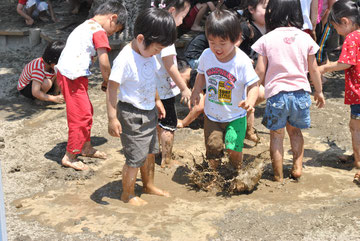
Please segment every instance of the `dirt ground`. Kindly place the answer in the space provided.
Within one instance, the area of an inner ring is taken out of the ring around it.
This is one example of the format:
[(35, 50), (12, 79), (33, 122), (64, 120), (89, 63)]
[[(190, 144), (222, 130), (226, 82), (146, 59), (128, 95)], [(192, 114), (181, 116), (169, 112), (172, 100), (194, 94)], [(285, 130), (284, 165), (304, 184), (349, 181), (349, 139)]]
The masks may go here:
[[(181, 162), (184, 166), (163, 170), (156, 164), (155, 182), (158, 186), (169, 191), (172, 197), (166, 198), (142, 194), (140, 176), (136, 186), (136, 193), (150, 203), (144, 207), (132, 207), (120, 201), (122, 167), (124, 163), (121, 142), (107, 133), (107, 120), (104, 93), (100, 90), (101, 76), (97, 68), (93, 68), (89, 86), (89, 95), (94, 107), (94, 122), (92, 130), (92, 144), (109, 155), (107, 160), (82, 158), (92, 169), (86, 172), (79, 172), (63, 167), (59, 164), (64, 153), (67, 139), (67, 129), (65, 105), (44, 104), (26, 99), (18, 94), (16, 88), (18, 76), (26, 63), (42, 54), (44, 44), (31, 48), (23, 48), (19, 50), (2, 52), (0, 62), (0, 155), (5, 201), (8, 239), (20, 241), (34, 240), (39, 241), (44, 240), (360, 240), (360, 184), (352, 182), (355, 171), (350, 163), (342, 163), (337, 155), (352, 153), (350, 133), (348, 129), (349, 107), (343, 104), (344, 84), (342, 72), (329, 75), (330, 79), (324, 86), (327, 106), (323, 109), (311, 108), (312, 127), (303, 131), (305, 139), (305, 151), (303, 177), (298, 181), (290, 180), (291, 154), (288, 136), (285, 141), (284, 183), (273, 183), (271, 165), (268, 160), (269, 131), (260, 124), (265, 105), (256, 108), (256, 126), (262, 141), (256, 146), (246, 140), (244, 152), (248, 162), (260, 154), (266, 161), (265, 170), (255, 190), (250, 193), (228, 196), (222, 193), (198, 191), (189, 187), (188, 170), (185, 164), (192, 165), (194, 159), (199, 163), (205, 151), (201, 121), (197, 121), (188, 128), (181, 129), (176, 132), (173, 158)], [(179, 118), (187, 113), (186, 107), (178, 105)]]

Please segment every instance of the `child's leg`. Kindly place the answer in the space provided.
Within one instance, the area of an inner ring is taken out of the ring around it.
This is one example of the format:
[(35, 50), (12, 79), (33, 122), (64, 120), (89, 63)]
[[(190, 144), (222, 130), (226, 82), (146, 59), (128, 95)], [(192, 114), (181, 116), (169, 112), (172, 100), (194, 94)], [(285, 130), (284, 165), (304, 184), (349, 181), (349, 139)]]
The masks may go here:
[(47, 78), (46, 77), (41, 85), (41, 91), (45, 93), (47, 93), (51, 88), (53, 84), (53, 82), (49, 79)]
[(202, 20), (208, 8), (207, 4), (205, 3), (198, 3), (197, 2), (196, 7), (198, 10), (198, 12), (195, 18), (193, 25), (191, 26), (191, 30), (196, 31), (201, 31), (205, 30), (200, 26), (201, 19)]
[(154, 181), (155, 163), (155, 155), (153, 154), (148, 154), (147, 158), (144, 164), (140, 169), (143, 185), (143, 189), (145, 193), (157, 195), (162, 196), (170, 197), (170, 194), (166, 191), (160, 189), (154, 185)]
[(182, 120), (178, 120), (177, 128), (182, 128), (187, 126), (191, 124), (199, 115), (203, 113), (204, 109), (205, 100), (205, 96), (202, 94), (200, 94), (200, 100), (199, 104), (193, 107), (190, 111), (188, 115)]
[(81, 161), (77, 159), (77, 155), (75, 154), (69, 153), (67, 150), (63, 158), (62, 159), (61, 164), (66, 167), (70, 167), (78, 171), (83, 171), (88, 169), (88, 166), (86, 165)]
[(123, 168), (122, 175), (122, 181), (123, 191), (121, 195), (121, 200), (132, 205), (137, 206), (141, 206), (147, 204), (147, 202), (139, 197), (135, 196), (135, 190), (134, 192), (135, 187), (136, 179), (138, 171), (139, 168), (134, 167), (130, 167), (126, 163)]
[[(252, 141), (256, 143), (260, 141), (260, 139), (256, 133), (255, 134), (254, 121), (255, 119), (254, 112), (248, 112), (247, 117), (247, 125), (246, 134), (245, 138)], [(259, 93), (258, 98), (255, 104), (255, 107), (264, 101), (265, 101), (265, 91), (264, 86), (260, 84), (259, 87)]]
[(360, 119), (353, 119), (353, 117), (350, 121), (349, 125), (352, 138), (352, 143), (354, 155), (354, 165), (356, 168), (360, 168)]
[(231, 150), (228, 150), (229, 158), (229, 160), (231, 164), (234, 168), (239, 170), (239, 168), (240, 170), (242, 165), (243, 159), (243, 154), (244, 153)]
[(94, 158), (106, 159), (107, 157), (107, 155), (103, 152), (101, 152), (95, 149), (92, 145), (90, 141), (90, 140), (84, 143), (81, 153), (82, 156)]
[(304, 139), (302, 134), (301, 129), (292, 126), (288, 123), (287, 122), (286, 129), (287, 131), (289, 136), (293, 155), (293, 166), (291, 171), (291, 175), (295, 178), (300, 178), (300, 177), (302, 173), (302, 164), (304, 152)]
[(270, 130), (270, 155), (271, 157), (274, 174), (274, 180), (279, 182), (283, 181), (283, 154), (284, 156), (283, 142), (285, 131), (284, 127), (280, 129), (276, 130)]
[(174, 131), (172, 131), (166, 130), (160, 127), (159, 129), (158, 127), (159, 133), (159, 138), (161, 145), (161, 150), (162, 156), (161, 167), (163, 167), (163, 168), (171, 165), (171, 160), (172, 150), (174, 138)]

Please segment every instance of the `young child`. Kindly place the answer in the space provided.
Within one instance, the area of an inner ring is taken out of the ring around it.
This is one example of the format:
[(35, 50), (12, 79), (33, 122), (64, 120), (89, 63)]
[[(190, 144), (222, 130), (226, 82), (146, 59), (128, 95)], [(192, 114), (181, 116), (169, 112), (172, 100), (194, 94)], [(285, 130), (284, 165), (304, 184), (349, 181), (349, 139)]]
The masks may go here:
[(155, 153), (157, 153), (158, 149), (156, 129), (158, 117), (161, 118), (165, 117), (165, 110), (163, 105), (157, 94), (156, 87), (155, 73), (156, 67), (156, 60), (153, 56), (161, 52), (163, 48), (174, 43), (176, 39), (176, 27), (175, 22), (170, 13), (162, 9), (150, 8), (139, 14), (135, 22), (134, 29), (134, 38), (131, 43), (125, 46), (114, 61), (110, 77), (107, 94), (107, 110), (109, 123), (108, 126), (109, 134), (115, 137), (121, 137), (121, 140), (126, 161), (122, 173), (122, 181), (123, 191), (121, 196), (121, 200), (132, 205), (139, 206), (145, 205), (147, 202), (139, 197), (135, 196), (134, 188), (138, 171), (140, 169), (143, 185), (143, 189), (145, 193), (169, 197), (169, 193), (158, 188), (154, 184)]
[[(173, 165), (171, 158), (175, 131), (177, 126), (177, 118), (175, 106), (175, 98), (181, 91), (181, 101), (190, 104), (189, 100), (190, 100), (191, 93), (184, 80), (178, 70), (176, 56), (176, 52), (175, 45), (173, 44), (163, 49), (162, 49), (160, 53), (156, 55), (157, 64), (158, 68), (155, 75), (158, 93), (167, 113), (165, 118), (159, 120), (159, 126), (158, 130), (162, 156), (161, 167), (168, 167)], [(169, 12), (173, 16), (176, 26), (179, 26), (188, 12), (190, 7), (190, 4), (188, 0), (163, 0), (163, 1), (154, 1), (155, 6), (159, 6)]]
[[(19, 78), (17, 88), (22, 95), (31, 99), (38, 99), (44, 101), (50, 101), (56, 103), (63, 103), (64, 99), (59, 93), (59, 89), (54, 72), (54, 67), (57, 63), (61, 53), (65, 45), (65, 43), (61, 41), (55, 41), (47, 45), (42, 57), (33, 60), (26, 65), (23, 70)], [(49, 92), (55, 93), (55, 95), (46, 94)]]
[(240, 22), (236, 14), (228, 10), (216, 10), (209, 15), (206, 21), (205, 27), (205, 31), (210, 47), (203, 52), (199, 60), (198, 73), (193, 91), (191, 97), (191, 104), (194, 105), (198, 104), (200, 100), (200, 94), (205, 84), (207, 92), (205, 97), (204, 120), (204, 131), (206, 150), (206, 157), (211, 168), (216, 169), (220, 163), (224, 148), (224, 139), (225, 141), (225, 149), (228, 153), (230, 162), (237, 169), (241, 168), (242, 160), (242, 151), (246, 128), (246, 117), (247, 111), (254, 111), (254, 107), (258, 93), (258, 88), (257, 84), (258, 78), (253, 68), (252, 63), (249, 57), (235, 46), (241, 36), (241, 29)]
[[(354, 165), (356, 168), (360, 168), (360, 89), (359, 85), (360, 81), (359, 77), (360, 73), (360, 62), (358, 59), (359, 55), (360, 41), (360, 3), (349, 0), (339, 0), (333, 4), (329, 16), (329, 21), (334, 27), (338, 34), (346, 37), (342, 47), (342, 50), (339, 58), (337, 62), (330, 62), (319, 67), (321, 73), (336, 71), (345, 70), (345, 104), (350, 105), (351, 113), (351, 118), (349, 124), (352, 139), (352, 143), (354, 155)], [(355, 176), (355, 178), (360, 178), (360, 170)]]
[(99, 60), (99, 64), (103, 79), (102, 89), (106, 88), (111, 69), (108, 57), (108, 52), (110, 49), (108, 37), (124, 28), (127, 16), (127, 12), (121, 1), (115, 0), (109, 0), (100, 5), (95, 12), (95, 16), (91, 19), (87, 20), (72, 31), (67, 40), (66, 45), (61, 55), (57, 67), (57, 76), (60, 87), (66, 103), (67, 118), (69, 131), (66, 153), (62, 159), (62, 166), (71, 167), (77, 170), (84, 170), (88, 168), (86, 165), (76, 158), (78, 153), (84, 156), (106, 159), (106, 154), (93, 148), (90, 142), (90, 138), (92, 122), (93, 110), (87, 91), (88, 89), (88, 77), (91, 73), (89, 68), (93, 58), (97, 55)]
[(17, 9), (17, 13), (25, 19), (25, 23), (30, 26), (34, 23), (34, 19), (32, 18), (38, 18), (42, 21), (46, 22), (48, 21), (47, 14), (47, 10), (49, 10), (51, 18), (54, 22), (58, 22), (58, 21), (53, 10), (52, 4), (50, 0), (45, 1), (35, 0), (19, 0), (18, 2)]
[(310, 84), (307, 78), (307, 73), (309, 72), (315, 88), (314, 98), (319, 108), (323, 107), (325, 103), (322, 91), (320, 76), (315, 57), (318, 47), (310, 35), (300, 30), (303, 25), (303, 21), (300, 4), (299, 0), (269, 0), (265, 15), (267, 34), (261, 37), (252, 47), (259, 54), (256, 69), (261, 81), (265, 81), (265, 97), (267, 100), (265, 112), (262, 123), (270, 130), (270, 152), (274, 173), (274, 179), (277, 181), (283, 181), (283, 141), (285, 133), (285, 126), (289, 136), (293, 155), (293, 166), (291, 172), (292, 178), (300, 178), (302, 171), (302, 162), (304, 150), (304, 140), (302, 134), (301, 129), (310, 127), (310, 109), (311, 101), (309, 93), (311, 92)]

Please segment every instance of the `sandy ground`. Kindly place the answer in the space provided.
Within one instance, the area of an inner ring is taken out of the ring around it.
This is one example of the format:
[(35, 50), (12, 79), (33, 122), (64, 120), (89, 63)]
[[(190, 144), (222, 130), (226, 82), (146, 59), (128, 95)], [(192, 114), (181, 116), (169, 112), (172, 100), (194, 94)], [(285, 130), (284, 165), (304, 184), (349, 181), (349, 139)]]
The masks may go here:
[[(176, 132), (173, 158), (184, 163), (182, 167), (163, 170), (156, 164), (155, 183), (171, 193), (171, 198), (156, 197), (142, 193), (140, 176), (136, 186), (136, 193), (150, 203), (144, 207), (132, 207), (120, 201), (121, 187), (121, 173), (124, 160), (120, 139), (111, 137), (107, 132), (107, 120), (104, 94), (100, 89), (101, 77), (97, 68), (92, 69), (94, 74), (90, 79), (89, 95), (95, 110), (92, 132), (92, 144), (110, 156), (105, 160), (82, 158), (92, 169), (86, 172), (79, 172), (63, 167), (59, 164), (64, 153), (67, 139), (67, 129), (65, 105), (43, 104), (27, 100), (16, 92), (17, 79), (25, 63), (43, 54), (44, 44), (31, 49), (27, 48), (1, 53), (0, 64), (0, 153), (5, 200), (8, 240), (189, 240), (360, 240), (360, 184), (352, 182), (355, 171), (350, 163), (340, 162), (337, 155), (352, 153), (350, 134), (348, 128), (349, 108), (343, 104), (343, 73), (334, 73), (324, 87), (324, 92), (327, 99), (326, 107), (322, 110), (311, 106), (312, 128), (303, 131), (305, 139), (305, 152), (303, 176), (298, 182), (288, 178), (291, 165), (291, 152), (287, 136), (285, 142), (284, 183), (273, 183), (271, 165), (268, 161), (269, 131), (260, 124), (265, 105), (259, 106), (256, 111), (256, 126), (263, 141), (256, 146), (246, 140), (244, 152), (246, 160), (251, 160), (260, 154), (266, 161), (266, 168), (256, 189), (250, 193), (228, 196), (221, 193), (197, 191), (188, 186), (187, 169), (184, 164), (192, 165), (194, 159), (200, 162), (204, 153), (203, 132), (200, 121)], [(186, 115), (187, 109), (178, 105), (179, 117)]]

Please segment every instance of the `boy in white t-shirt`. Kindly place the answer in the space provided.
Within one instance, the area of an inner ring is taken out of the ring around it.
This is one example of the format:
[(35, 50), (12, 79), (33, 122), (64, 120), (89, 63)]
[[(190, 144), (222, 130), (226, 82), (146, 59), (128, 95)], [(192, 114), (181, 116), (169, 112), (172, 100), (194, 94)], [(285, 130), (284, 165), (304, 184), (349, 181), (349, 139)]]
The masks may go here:
[(140, 14), (135, 21), (134, 30), (134, 38), (131, 43), (125, 46), (116, 58), (114, 62), (109, 80), (107, 95), (107, 110), (109, 122), (108, 126), (109, 134), (115, 137), (121, 137), (122, 144), (126, 162), (123, 168), (122, 181), (123, 188), (121, 200), (132, 205), (139, 206), (147, 204), (146, 201), (135, 195), (134, 188), (138, 171), (140, 169), (143, 185), (143, 191), (145, 193), (169, 197), (169, 193), (156, 187), (154, 184), (155, 155), (158, 151), (157, 136), (156, 132), (157, 120), (165, 117), (165, 110), (157, 92), (157, 88), (155, 79), (156, 61), (154, 55), (158, 54), (165, 47), (174, 43), (176, 39), (176, 28), (175, 23), (171, 15), (166, 11), (161, 9), (149, 8)]
[(206, 154), (210, 167), (216, 169), (220, 163), (220, 159), (223, 155), (225, 140), (225, 149), (228, 153), (230, 162), (237, 169), (241, 168), (243, 142), (245, 137), (246, 127), (246, 119), (247, 111), (254, 111), (254, 106), (258, 96), (258, 77), (253, 68), (250, 58), (243, 52), (235, 46), (241, 35), (241, 31), (240, 22), (235, 13), (225, 10), (216, 10), (209, 15), (206, 21), (205, 29), (210, 48), (205, 50), (202, 54), (199, 60), (198, 73), (191, 99), (192, 106), (198, 104), (200, 98), (200, 94), (205, 83), (207, 93), (205, 101), (204, 135), (205, 135)]
[(124, 28), (126, 21), (127, 12), (121, 1), (114, 0), (110, 0), (100, 5), (95, 12), (95, 16), (91, 19), (87, 20), (82, 24), (75, 28), (68, 38), (64, 49), (56, 66), (57, 72), (57, 79), (66, 103), (66, 107), (68, 126), (69, 130), (68, 135), (68, 141), (65, 154), (61, 162), (63, 166), (70, 167), (79, 170), (84, 170), (88, 168), (85, 164), (76, 158), (79, 153), (83, 156), (105, 159), (107, 155), (97, 150), (91, 145), (90, 138), (92, 124), (93, 108), (87, 92), (88, 88), (88, 76), (92, 74), (89, 69), (92, 62), (97, 55), (99, 60), (99, 64), (103, 79), (102, 89), (106, 91), (106, 88), (111, 69), (108, 57), (108, 52), (110, 48), (108, 37)]

